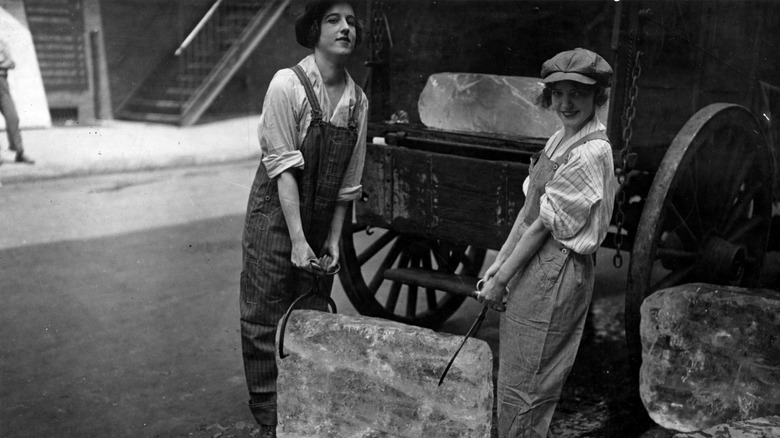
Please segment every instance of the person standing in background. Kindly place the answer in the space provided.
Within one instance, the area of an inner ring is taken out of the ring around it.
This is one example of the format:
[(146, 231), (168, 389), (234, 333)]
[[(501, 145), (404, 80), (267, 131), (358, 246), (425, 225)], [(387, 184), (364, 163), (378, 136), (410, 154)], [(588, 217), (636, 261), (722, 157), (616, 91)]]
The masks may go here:
[(15, 162), (20, 163), (32, 164), (35, 162), (25, 154), (22, 142), (21, 133), (19, 126), (19, 117), (14, 102), (10, 93), (10, 89), (8, 81), (8, 71), (15, 68), (15, 63), (9, 52), (7, 45), (4, 40), (0, 37), (0, 110), (5, 120), (7, 136), (9, 141), (9, 150), (16, 152)]

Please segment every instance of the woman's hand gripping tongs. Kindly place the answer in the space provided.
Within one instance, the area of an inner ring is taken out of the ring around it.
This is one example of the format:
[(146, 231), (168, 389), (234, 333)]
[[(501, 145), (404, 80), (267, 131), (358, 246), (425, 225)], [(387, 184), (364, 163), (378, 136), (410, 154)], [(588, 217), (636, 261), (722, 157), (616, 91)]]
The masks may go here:
[[(506, 308), (504, 303), (497, 304), (491, 303), (485, 303), (477, 318), (472, 325), (459, 346), (448, 363), (442, 374), (438, 383), (438, 387), (442, 384), (455, 359), (465, 344), (468, 339), (476, 334), (484, 320), (488, 309), (492, 309), (501, 312), (505, 312)], [(476, 285), (476, 290), (471, 293), (469, 296), (479, 301), (481, 291), (484, 284), (484, 279), (480, 279)]]
[(310, 260), (310, 271), (315, 277), (313, 287), (306, 293), (295, 300), (284, 314), (280, 328), (279, 341), (279, 355), (280, 359), (285, 359), (288, 355), (284, 353), (284, 338), (286, 326), (291, 313), (299, 302), (310, 296), (316, 296), (326, 301), (332, 313), (337, 313), (336, 305), (333, 299), (328, 295), (321, 292), (321, 284), (325, 277), (336, 275), (340, 269), (340, 265), (338, 263), (329, 269), (327, 268), (331, 261), (330, 256), (326, 255), (317, 260), (315, 259)]

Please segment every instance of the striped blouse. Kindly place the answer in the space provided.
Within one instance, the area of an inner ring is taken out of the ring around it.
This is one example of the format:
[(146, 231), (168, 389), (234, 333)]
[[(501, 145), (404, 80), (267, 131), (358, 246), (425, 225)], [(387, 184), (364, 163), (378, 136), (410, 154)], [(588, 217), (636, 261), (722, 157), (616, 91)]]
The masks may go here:
[[(554, 238), (575, 253), (590, 254), (596, 251), (606, 236), (612, 213), (617, 188), (611, 147), (608, 142), (601, 140), (591, 140), (569, 152), (568, 157), (545, 187), (545, 192), (540, 199), (540, 216), (546, 228), (550, 230)], [(568, 147), (592, 132), (605, 130), (604, 125), (595, 117), (574, 136), (563, 144), (559, 144), (563, 134), (563, 128), (555, 133), (548, 141), (543, 152), (552, 159), (558, 160)]]

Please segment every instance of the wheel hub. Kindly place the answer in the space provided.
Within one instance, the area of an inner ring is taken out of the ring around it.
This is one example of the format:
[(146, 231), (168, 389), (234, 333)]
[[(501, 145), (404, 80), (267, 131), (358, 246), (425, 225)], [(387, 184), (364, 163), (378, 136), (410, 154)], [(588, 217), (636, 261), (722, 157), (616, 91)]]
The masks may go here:
[(705, 279), (709, 282), (716, 283), (728, 282), (739, 278), (743, 271), (746, 259), (746, 251), (744, 246), (731, 243), (717, 236), (710, 236), (705, 241), (701, 248), (699, 265), (698, 267), (700, 278)]

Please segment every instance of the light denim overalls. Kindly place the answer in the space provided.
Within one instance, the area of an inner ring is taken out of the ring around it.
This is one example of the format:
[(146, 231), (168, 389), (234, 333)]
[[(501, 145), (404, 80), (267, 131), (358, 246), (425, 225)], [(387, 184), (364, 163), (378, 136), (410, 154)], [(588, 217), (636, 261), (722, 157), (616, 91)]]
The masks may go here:
[[(564, 383), (575, 360), (592, 294), (594, 279), (594, 261), (592, 256), (574, 253), (550, 235), (524, 269), (510, 281), (506, 313), (502, 314), (500, 325), (499, 370), (497, 389), (498, 434), (500, 438), (531, 437), (545, 438)], [(555, 161), (542, 152), (533, 156), (529, 173), (530, 181), (525, 203), (519, 214), (524, 221), (517, 234), (511, 237), (517, 242), (539, 215), (541, 197), (544, 193), (546, 185), (574, 148), (594, 139), (608, 140), (605, 134), (600, 131), (589, 134), (572, 145)]]

